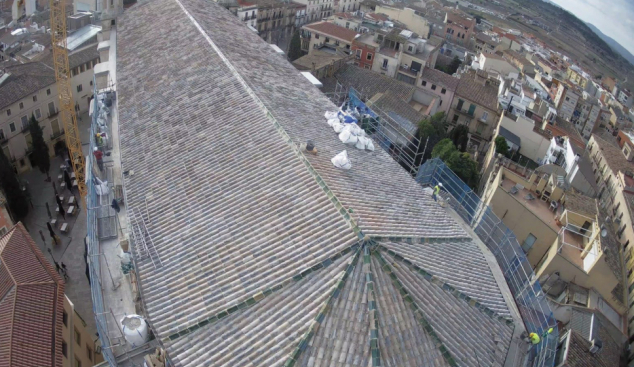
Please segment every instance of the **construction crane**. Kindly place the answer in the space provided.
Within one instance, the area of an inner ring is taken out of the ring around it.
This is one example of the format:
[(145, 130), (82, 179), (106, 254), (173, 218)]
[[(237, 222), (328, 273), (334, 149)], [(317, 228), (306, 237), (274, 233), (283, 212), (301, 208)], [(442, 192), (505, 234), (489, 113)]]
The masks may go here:
[(77, 117), (75, 111), (75, 105), (73, 101), (67, 44), (66, 11), (67, 0), (50, 0), (50, 14), (52, 45), (55, 75), (59, 98), (59, 110), (65, 133), (65, 139), (80, 195), (83, 202), (87, 195), (85, 180), (85, 165), (81, 140), (77, 123)]

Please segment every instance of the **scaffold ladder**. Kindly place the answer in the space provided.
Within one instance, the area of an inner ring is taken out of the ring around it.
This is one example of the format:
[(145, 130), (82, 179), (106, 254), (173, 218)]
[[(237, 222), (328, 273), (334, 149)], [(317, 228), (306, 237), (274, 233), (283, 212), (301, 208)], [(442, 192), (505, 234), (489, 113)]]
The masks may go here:
[(142, 215), (137, 216), (133, 208), (129, 210), (129, 215), (132, 227), (132, 232), (135, 243), (135, 247), (140, 260), (149, 257), (155, 269), (159, 268), (163, 266), (158, 253), (155, 248), (150, 234), (147, 229)]

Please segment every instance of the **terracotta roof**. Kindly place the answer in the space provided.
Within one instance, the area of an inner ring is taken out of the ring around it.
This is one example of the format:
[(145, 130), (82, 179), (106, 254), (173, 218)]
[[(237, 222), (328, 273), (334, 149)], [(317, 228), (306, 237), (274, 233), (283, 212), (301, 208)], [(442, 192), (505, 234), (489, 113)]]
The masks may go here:
[(490, 45), (496, 45), (500, 42), (496, 42), (493, 38), (489, 36), (484, 33), (477, 33), (476, 35), (476, 39)]
[(551, 131), (553, 136), (568, 136), (572, 141), (576, 145), (581, 148), (585, 148), (585, 143), (582, 137), (577, 129), (569, 122), (557, 116), (555, 125), (548, 124), (545, 129)]
[(427, 67), (424, 67), (422, 75), (422, 79), (433, 84), (437, 84), (442, 86), (447, 89), (455, 92), (460, 81), (460, 79), (454, 77), (441, 71)]
[(54, 70), (46, 64), (39, 62), (30, 62), (32, 63), (19, 64), (6, 67), (5, 71), (12, 74), (2, 83), (0, 90), (0, 108), (4, 108), (20, 100), (33, 94), (42, 89), (55, 83), (55, 77)]
[(565, 208), (573, 212), (587, 216), (591, 218), (595, 218), (598, 213), (595, 201), (595, 199), (589, 197), (583, 194), (570, 191), (565, 192)]
[[(352, 87), (364, 96), (369, 99), (378, 93), (390, 92), (396, 97), (408, 103), (417, 87), (380, 74), (370, 70), (347, 64), (345, 65), (335, 73), (334, 79), (341, 83), (346, 90), (350, 87)], [(331, 91), (324, 88), (325, 93)]]
[(366, 13), (365, 16), (366, 18), (370, 18), (377, 21), (385, 21), (389, 20), (389, 17), (387, 15), (380, 13)]
[(321, 21), (323, 22), (312, 23), (314, 24), (304, 25), (302, 28), (324, 35), (329, 36), (343, 40), (351, 43), (355, 38), (358, 33), (352, 30), (337, 25), (329, 22)]
[(460, 15), (452, 12), (448, 12), (447, 15), (447, 20), (453, 22), (451, 23), (456, 23), (466, 28), (470, 28), (474, 26), (475, 24), (475, 20), (473, 19), (467, 18)]
[(497, 111), (498, 107), (498, 88), (486, 83), (484, 84), (477, 82), (474, 78), (474, 73), (467, 73), (462, 74), (455, 94), (462, 98), (466, 99), (492, 111)]
[[(570, 330), (570, 342), (565, 365), (571, 367), (614, 367), (620, 365), (620, 358), (625, 337), (621, 337), (620, 332), (613, 327), (610, 321), (605, 318), (600, 312), (593, 312), (588, 310), (574, 307), (572, 311), (571, 321), (568, 326)], [(589, 351), (591, 344), (590, 340), (595, 338), (601, 340), (602, 344), (602, 348), (600, 352), (594, 354)]]
[(618, 145), (614, 145), (596, 134), (592, 134), (597, 145), (600, 151), (608, 166), (615, 174), (619, 171), (625, 172), (630, 171), (634, 171), (634, 163), (628, 161), (625, 157), (623, 153), (619, 148)]
[(332, 16), (339, 17), (347, 19), (360, 19), (356, 17), (351, 13), (339, 12), (341, 13), (336, 13)]
[(64, 290), (64, 282), (43, 255), (22, 224), (19, 223), (0, 239), (0, 326), (0, 366), (45, 366), (62, 367), (62, 325)]

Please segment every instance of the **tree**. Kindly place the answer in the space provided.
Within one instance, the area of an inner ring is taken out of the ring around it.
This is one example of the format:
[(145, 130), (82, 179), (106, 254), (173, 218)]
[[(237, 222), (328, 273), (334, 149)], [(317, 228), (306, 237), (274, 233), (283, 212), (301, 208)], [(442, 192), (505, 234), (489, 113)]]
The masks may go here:
[(496, 153), (501, 154), (507, 157), (509, 156), (509, 148), (508, 144), (506, 140), (503, 136), (497, 136), (494, 141), (495, 143), (495, 147)]
[(468, 126), (464, 125), (457, 125), (450, 133), (449, 137), (453, 142), (456, 147), (462, 152), (464, 152), (467, 150), (467, 146), (469, 139), (469, 130)]
[(301, 49), (301, 41), (299, 31), (295, 31), (289, 45), (288, 58), (290, 62), (294, 61), (299, 58), (303, 55), (303, 53)]
[(416, 156), (415, 165), (418, 166), (431, 157), (431, 151), (434, 146), (446, 136), (446, 116), (444, 112), (437, 112), (437, 113), (422, 120), (418, 124), (417, 134), (420, 144), (416, 147), (414, 143), (409, 149), (417, 152)]
[(479, 176), (476, 162), (472, 160), (469, 154), (458, 151), (451, 139), (446, 138), (442, 140), (433, 148), (432, 157), (439, 158), (465, 183), (472, 188), (476, 187), (479, 180)]
[(6, 199), (14, 221), (19, 221), (23, 219), (28, 212), (28, 206), (26, 198), (21, 189), (20, 184), (12, 166), (2, 149), (0, 149), (0, 187)]
[(453, 75), (457, 71), (461, 64), (461, 62), (460, 60), (456, 55), (451, 62), (447, 67), (445, 72), (448, 74)]
[(50, 159), (49, 148), (44, 139), (43, 134), (43, 130), (40, 126), (34, 115), (32, 115), (29, 122), (29, 131), (31, 135), (33, 151), (32, 155), (35, 163), (39, 168), (41, 172), (47, 174), (47, 180), (50, 181), (49, 171), (50, 169)]

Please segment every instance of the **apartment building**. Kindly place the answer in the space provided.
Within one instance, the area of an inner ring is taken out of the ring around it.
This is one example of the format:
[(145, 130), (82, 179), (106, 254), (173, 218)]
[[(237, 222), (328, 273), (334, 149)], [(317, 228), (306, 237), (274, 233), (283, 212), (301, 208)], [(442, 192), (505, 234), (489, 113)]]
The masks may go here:
[(305, 23), (306, 25), (308, 21), (307, 10), (307, 6), (304, 4), (293, 4), (294, 6), (296, 15), (295, 16), (295, 27), (294, 31), (300, 29)]
[(591, 135), (599, 126), (599, 116), (603, 106), (598, 99), (591, 96), (584, 92), (583, 91), (581, 98), (578, 99), (576, 107), (571, 120), (582, 135), (585, 140), (589, 139)]
[(295, 0), (295, 2), (301, 4), (306, 5), (306, 11), (307, 19), (306, 23), (311, 23), (322, 20), (328, 17), (337, 11), (334, 5), (333, 0)]
[(354, 39), (351, 46), (351, 51), (355, 54), (354, 65), (367, 69), (372, 69), (373, 63), (379, 49), (380, 45), (375, 39), (375, 34), (366, 33)]
[(508, 33), (506, 33), (501, 35), (500, 39), (500, 43), (501, 49), (506, 50), (511, 50), (519, 52), (522, 48), (522, 46), (519, 42), (519, 41), (515, 35)]
[(501, 115), (498, 125), (502, 127), (519, 141), (516, 151), (525, 157), (539, 164), (541, 164), (548, 150), (552, 136), (549, 132), (540, 128), (535, 121), (524, 116), (510, 113), (505, 110)]
[(632, 146), (621, 136), (620, 141), (609, 141), (594, 134), (590, 138), (587, 148), (592, 160), (593, 169), (599, 190), (599, 205), (608, 212), (611, 222), (610, 227), (614, 229), (621, 246), (619, 253), (623, 256), (625, 267), (625, 282), (624, 287), (627, 293), (628, 323), (628, 334), (630, 338), (630, 346), (634, 340), (634, 260), (634, 247), (630, 244), (634, 242), (634, 187), (634, 163), (632, 163), (633, 153)]
[(4, 347), (0, 349), (0, 361), (14, 361), (8, 365), (68, 367), (87, 367), (96, 365), (102, 362), (103, 358), (95, 341), (97, 337), (85, 330), (86, 324), (74, 308), (72, 303), (64, 293), (64, 282), (40, 250), (22, 224), (18, 223), (0, 238), (0, 279), (5, 286), (0, 289), (0, 319), (4, 321), (1, 333)]
[(585, 90), (588, 84), (591, 79), (590, 75), (584, 71), (576, 65), (572, 65), (567, 68), (566, 73), (566, 78), (583, 89)]
[(256, 14), (256, 23), (259, 36), (269, 43), (276, 43), (283, 38), (290, 37), (295, 28), (295, 18), (297, 10), (292, 2), (288, 3), (272, 1), (274, 2), (259, 2)]
[(556, 173), (548, 173), (545, 168), (531, 172), (514, 165), (509, 161), (497, 163), (498, 167), (485, 188), (484, 195), (485, 202), (490, 205), (493, 211), (516, 236), (537, 276), (554, 298), (560, 300), (562, 288), (557, 291), (552, 287), (555, 280), (582, 287), (595, 292), (596, 302), (589, 304), (586, 300), (585, 307), (596, 308), (622, 332), (626, 329), (623, 315), (627, 312), (623, 302), (623, 275), (616, 235), (612, 229), (606, 229), (605, 218), (596, 200), (571, 190), (567, 191)]
[(490, 54), (495, 53), (497, 48), (499, 44), (494, 38), (484, 33), (477, 33), (475, 37), (474, 50), (475, 48), (476, 53), (483, 53)]
[(421, 77), (421, 83), (419, 87), (420, 88), (434, 94), (439, 97), (439, 104), (438, 111), (443, 111), (447, 117), (451, 108), (455, 93), (457, 89), (460, 79), (454, 77), (434, 68), (424, 67)]
[(357, 11), (360, 7), (360, 0), (337, 0), (339, 1), (335, 1), (334, 6), (335, 11), (340, 12), (352, 12)]
[(304, 25), (301, 30), (302, 44), (302, 50), (310, 54), (315, 50), (323, 48), (330, 48), (334, 50), (341, 50), (347, 53), (351, 53), (351, 46), (357, 35), (356, 31), (325, 21)]
[(469, 46), (471, 41), (475, 26), (475, 20), (465, 15), (452, 12), (447, 12), (445, 18), (445, 26), (443, 31), (444, 37), (449, 42), (464, 46)]
[(486, 71), (488, 73), (494, 73), (506, 79), (509, 78), (516, 79), (520, 76), (520, 71), (517, 67), (513, 65), (502, 56), (498, 54), (494, 53), (480, 53), (477, 60), (480, 70)]
[(492, 138), (495, 129), (499, 120), (500, 113), (498, 109), (498, 92), (500, 80), (489, 78), (487, 73), (482, 71), (468, 71), (460, 76), (460, 80), (458, 84), (448, 116), (448, 122), (450, 127), (456, 126), (460, 124), (468, 126), (470, 131), (469, 150), (471, 152), (485, 153)]
[(634, 102), (634, 98), (632, 98), (632, 93), (627, 89), (620, 89), (617, 95), (617, 99), (623, 106), (628, 107), (632, 107), (632, 103)]
[[(558, 115), (566, 120), (571, 121), (575, 113), (579, 99), (582, 97), (582, 92), (576, 88), (568, 84), (562, 83), (558, 85), (558, 89), (561, 90), (560, 98), (554, 100), (555, 105), (558, 106)], [(553, 80), (553, 87), (555, 84)]]
[(49, 66), (41, 62), (36, 62), (5, 67), (5, 72), (0, 78), (0, 144), (6, 157), (13, 163), (15, 170), (19, 173), (30, 170), (33, 166), (29, 156), (32, 150), (32, 139), (28, 129), (30, 116), (35, 116), (43, 130), (44, 141), (49, 145), (49, 151), (54, 154), (54, 148), (57, 143), (63, 141), (64, 136), (63, 124), (59, 118), (59, 103), (56, 82), (53, 69)]
[(83, 113), (88, 112), (93, 95), (93, 70), (94, 66), (101, 62), (99, 54), (95, 43), (85, 48), (74, 52), (69, 55), (69, 66), (71, 73), (71, 86), (73, 93), (73, 99), (78, 113)]
[(245, 25), (255, 28), (257, 27), (257, 23), (258, 5), (255, 1), (241, 0), (237, 0), (237, 6), (236, 13), (237, 17), (243, 21)]
[(353, 30), (360, 33), (360, 27), (363, 22), (363, 18), (352, 13), (336, 13), (327, 18), (327, 21), (335, 24), (342, 27)]
[(392, 21), (397, 21), (405, 25), (408, 30), (417, 34), (421, 38), (426, 39), (430, 37), (430, 24), (424, 16), (412, 8), (404, 7), (399, 7), (395, 5), (377, 5), (375, 12), (381, 14), (387, 15)]
[(596, 197), (598, 193), (598, 187), (595, 180), (589, 155), (586, 151), (577, 144), (573, 143), (570, 137), (566, 136), (553, 136), (551, 140), (546, 154), (543, 159), (543, 164), (553, 164), (562, 167), (565, 172), (557, 172), (563, 176), (567, 185), (589, 197)]

